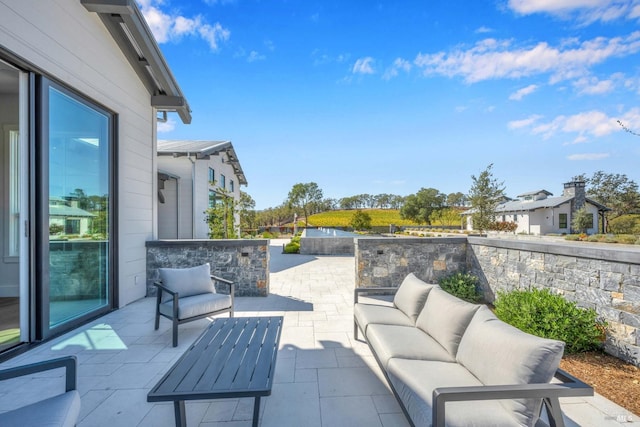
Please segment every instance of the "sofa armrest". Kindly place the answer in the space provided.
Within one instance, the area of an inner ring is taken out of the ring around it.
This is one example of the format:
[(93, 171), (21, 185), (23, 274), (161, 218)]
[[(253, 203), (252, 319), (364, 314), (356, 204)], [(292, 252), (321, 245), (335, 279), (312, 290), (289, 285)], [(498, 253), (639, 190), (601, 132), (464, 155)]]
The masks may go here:
[(4, 380), (46, 371), (59, 368), (65, 368), (65, 391), (68, 392), (76, 389), (77, 373), (77, 358), (74, 356), (67, 356), (58, 358), (11, 368), (0, 371), (0, 380)]
[(398, 287), (361, 287), (354, 289), (354, 304), (358, 303), (359, 294), (364, 293), (390, 293), (394, 294), (398, 291)]
[(168, 288), (161, 283), (163, 282), (157, 281), (152, 284), (157, 287), (159, 292), (158, 293), (159, 296), (162, 292), (166, 292), (170, 294), (171, 296), (178, 295), (178, 293)]
[(441, 387), (433, 390), (433, 396), (432, 419), (434, 427), (445, 427), (445, 402), (456, 401), (491, 400), (529, 398), (539, 398), (552, 400), (546, 403), (551, 405), (561, 397), (594, 396), (593, 388), (562, 370), (558, 369), (555, 375), (562, 383), (504, 385), (473, 386), (463, 387)]

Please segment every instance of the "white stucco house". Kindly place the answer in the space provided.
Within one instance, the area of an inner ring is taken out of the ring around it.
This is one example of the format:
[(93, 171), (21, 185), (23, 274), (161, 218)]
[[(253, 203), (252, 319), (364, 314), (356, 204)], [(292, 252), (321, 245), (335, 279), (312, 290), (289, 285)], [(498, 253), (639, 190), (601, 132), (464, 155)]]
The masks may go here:
[[(518, 195), (516, 200), (509, 199), (497, 206), (496, 211), (496, 221), (512, 222), (517, 224), (516, 234), (544, 235), (549, 234), (568, 234), (574, 232), (571, 226), (573, 218), (573, 214), (584, 206), (592, 216), (592, 227), (587, 230), (588, 234), (598, 233), (600, 223), (604, 230), (604, 213), (608, 208), (586, 197), (585, 190), (585, 183), (581, 181), (573, 181), (564, 184), (563, 196), (553, 197), (552, 193), (546, 190), (531, 191)], [(463, 213), (466, 218), (466, 230), (473, 230), (472, 216), (473, 210), (469, 210)]]
[[(158, 176), (158, 237), (162, 239), (209, 239), (209, 229), (204, 212), (225, 197), (231, 197), (235, 201), (240, 201), (240, 186), (247, 186), (247, 181), (231, 141), (159, 140), (157, 148)], [(236, 212), (234, 223), (239, 228), (239, 217)]]
[[(0, 0), (0, 201), (0, 303), (17, 306), (18, 341), (9, 352), (26, 344), (48, 339), (146, 295), (146, 241), (158, 239), (156, 128), (159, 114), (177, 113), (184, 124), (191, 121), (189, 105), (134, 0)], [(50, 200), (67, 200), (79, 191), (90, 201), (84, 218), (71, 206), (63, 206)], [(50, 226), (72, 216), (77, 220), (53, 237), (49, 234)], [(100, 232), (92, 239), (74, 237), (75, 231), (84, 232), (90, 222)]]

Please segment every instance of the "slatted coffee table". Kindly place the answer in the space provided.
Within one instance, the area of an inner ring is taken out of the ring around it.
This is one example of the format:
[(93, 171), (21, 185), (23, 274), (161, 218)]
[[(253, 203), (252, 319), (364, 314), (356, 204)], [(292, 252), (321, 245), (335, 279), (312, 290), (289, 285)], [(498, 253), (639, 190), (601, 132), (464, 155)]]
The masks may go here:
[(185, 401), (227, 398), (254, 397), (253, 426), (256, 427), (258, 423), (261, 397), (270, 395), (274, 376), (277, 355), (283, 320), (282, 315), (272, 317), (240, 317), (215, 319), (194, 343), (151, 390), (147, 397), (147, 402), (173, 401), (176, 426), (181, 427), (186, 426)]

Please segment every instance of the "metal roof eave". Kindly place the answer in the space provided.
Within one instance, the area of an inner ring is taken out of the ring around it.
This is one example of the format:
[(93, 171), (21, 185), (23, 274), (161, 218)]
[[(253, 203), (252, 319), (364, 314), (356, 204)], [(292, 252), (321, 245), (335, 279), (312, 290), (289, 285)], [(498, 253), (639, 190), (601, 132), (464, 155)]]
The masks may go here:
[(183, 94), (145, 20), (134, 0), (80, 0), (82, 5), (89, 11), (97, 13), (104, 24), (144, 84), (151, 95), (151, 105), (160, 111), (174, 111), (178, 113), (183, 123), (187, 124), (191, 123), (191, 111), (187, 101)]

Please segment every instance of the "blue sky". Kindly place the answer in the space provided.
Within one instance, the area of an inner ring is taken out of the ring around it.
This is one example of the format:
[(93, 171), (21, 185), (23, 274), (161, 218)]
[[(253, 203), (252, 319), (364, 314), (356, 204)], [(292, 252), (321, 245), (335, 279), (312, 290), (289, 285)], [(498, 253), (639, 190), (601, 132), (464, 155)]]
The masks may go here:
[(509, 197), (541, 188), (560, 196), (564, 183), (580, 173), (589, 176), (597, 170), (624, 175), (640, 183), (640, 137), (625, 131), (617, 121), (640, 134), (640, 0), (450, 0), (446, 1), (168, 0), (139, 0), (139, 5), (191, 107), (193, 124), (183, 126), (176, 114), (158, 128), (160, 139), (231, 140), (250, 185), (242, 189), (254, 198), (258, 210), (282, 204), (294, 183), (316, 182), (327, 197), (338, 198), (364, 193), (408, 195), (432, 186), (444, 193), (468, 192), (474, 176), (493, 163), (493, 176), (504, 183)]

